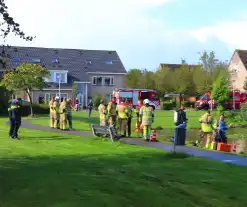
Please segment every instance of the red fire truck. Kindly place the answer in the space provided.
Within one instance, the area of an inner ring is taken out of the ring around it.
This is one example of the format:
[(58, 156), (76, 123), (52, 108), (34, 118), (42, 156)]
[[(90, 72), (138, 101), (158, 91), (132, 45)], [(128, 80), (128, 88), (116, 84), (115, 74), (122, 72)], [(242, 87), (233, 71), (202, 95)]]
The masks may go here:
[[(246, 102), (247, 98), (246, 96), (246, 92), (240, 92), (239, 90), (235, 90), (230, 92), (229, 93), (230, 98), (225, 104), (225, 108), (228, 109), (233, 109), (235, 104), (235, 109), (240, 109), (240, 104)], [(212, 108), (216, 108), (217, 104), (214, 100), (211, 100), (211, 93), (209, 92), (207, 92), (197, 100), (195, 106), (199, 109), (210, 109), (212, 104)], [(234, 99), (233, 97), (234, 95)]]
[(138, 100), (140, 100), (149, 99), (150, 103), (150, 104), (153, 108), (154, 109), (160, 109), (160, 101), (158, 95), (158, 94), (155, 90), (145, 89), (140, 89), (122, 88), (118, 88), (113, 91), (113, 97), (116, 97), (118, 105), (121, 101), (129, 100), (130, 104), (131, 105), (135, 108), (138, 104)]

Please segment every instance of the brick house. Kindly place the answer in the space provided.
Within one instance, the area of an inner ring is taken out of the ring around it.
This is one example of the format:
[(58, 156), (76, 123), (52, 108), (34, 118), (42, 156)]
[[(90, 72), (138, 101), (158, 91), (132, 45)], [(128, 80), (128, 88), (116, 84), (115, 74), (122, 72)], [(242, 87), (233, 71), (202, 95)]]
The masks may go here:
[[(46, 81), (48, 86), (41, 91), (39, 90), (33, 90), (32, 97), (34, 103), (38, 103), (42, 100), (48, 101), (53, 96), (59, 96), (59, 84), (60, 86), (60, 93), (61, 97), (73, 98), (73, 86), (75, 82), (77, 86), (76, 93), (80, 103), (82, 106), (86, 106), (89, 98), (90, 98), (95, 94), (100, 94), (106, 96), (106, 98), (110, 99), (113, 89), (125, 87), (125, 76), (127, 73), (116, 51), (92, 50), (68, 49), (49, 48), (27, 47), (17, 47), (13, 46), (8, 48), (4, 48), (6, 54), (8, 54), (10, 64), (12, 68), (17, 67), (20, 63), (27, 62), (41, 65), (51, 72), (51, 76)], [(28, 100), (27, 95), (22, 92), (17, 92), (16, 95), (21, 96), (24, 100)]]
[(244, 85), (245, 80), (247, 77), (247, 50), (235, 50), (229, 64), (228, 69), (228, 70), (230, 74), (231, 84), (231, 88), (240, 90), (241, 91), (245, 91), (243, 87)]

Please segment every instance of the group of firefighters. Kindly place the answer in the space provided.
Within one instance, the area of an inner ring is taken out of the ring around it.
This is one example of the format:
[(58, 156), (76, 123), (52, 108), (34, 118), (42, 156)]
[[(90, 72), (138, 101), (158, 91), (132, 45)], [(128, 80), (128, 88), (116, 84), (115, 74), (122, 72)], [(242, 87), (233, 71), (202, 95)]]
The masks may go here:
[(136, 128), (136, 132), (140, 132), (145, 140), (148, 141), (150, 136), (151, 126), (154, 120), (154, 113), (153, 109), (150, 105), (149, 99), (145, 99), (142, 104), (141, 100), (138, 101), (138, 105), (136, 106), (135, 110), (133, 109), (128, 100), (124, 101), (122, 100), (119, 105), (118, 103), (117, 105), (116, 98), (117, 97), (113, 97), (113, 99), (109, 102), (107, 106), (105, 105), (104, 100), (101, 100), (98, 109), (100, 117), (100, 125), (103, 126), (109, 126), (107, 125), (114, 127), (115, 129), (118, 121), (119, 133), (121, 136), (126, 137), (127, 133), (129, 138), (131, 135), (131, 125), (133, 114), (133, 112), (135, 112), (137, 117)]
[(72, 103), (71, 99), (62, 98), (61, 103), (59, 101), (59, 97), (53, 97), (49, 103), (50, 113), (50, 126), (51, 128), (55, 128), (63, 130), (68, 130), (67, 125), (67, 121), (69, 125), (69, 129), (72, 130), (72, 109), (73, 111)]

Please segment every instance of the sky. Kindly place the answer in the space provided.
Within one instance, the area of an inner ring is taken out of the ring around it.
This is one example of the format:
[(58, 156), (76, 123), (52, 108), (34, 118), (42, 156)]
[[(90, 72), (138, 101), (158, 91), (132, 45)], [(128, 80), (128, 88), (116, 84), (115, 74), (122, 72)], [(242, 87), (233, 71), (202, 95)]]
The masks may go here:
[(247, 49), (247, 0), (241, 0), (129, 0), (45, 0), (39, 1), (35, 0), (5, 0), (9, 8), (9, 12), (20, 25), (22, 30), (29, 35), (38, 36), (33, 42), (26, 42), (11, 34), (7, 40), (7, 44), (19, 46), (34, 46), (39, 47), (113, 50), (117, 51), (126, 69), (136, 68), (154, 70), (158, 67), (160, 63), (170, 63), (177, 64), (181, 63), (181, 59), (185, 59), (190, 64), (197, 64), (200, 56), (203, 51), (215, 51), (217, 58), (223, 61), (230, 59), (235, 49)]

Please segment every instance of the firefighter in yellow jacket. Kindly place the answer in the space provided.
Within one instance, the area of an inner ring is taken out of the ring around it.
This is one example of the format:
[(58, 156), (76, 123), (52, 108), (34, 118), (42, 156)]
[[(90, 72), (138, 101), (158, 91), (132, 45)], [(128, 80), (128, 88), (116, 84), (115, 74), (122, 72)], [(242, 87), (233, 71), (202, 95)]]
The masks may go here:
[(54, 117), (54, 128), (58, 128), (59, 130), (59, 121), (60, 117), (59, 110), (59, 97), (55, 97), (55, 102), (53, 103)]
[(63, 99), (63, 101), (60, 105), (59, 109), (60, 117), (60, 129), (62, 130), (66, 130), (67, 119), (66, 108), (67, 103), (66, 99)]
[(120, 105), (117, 106), (118, 118), (119, 130), (119, 134), (120, 134), (124, 137), (126, 137), (126, 129), (128, 118), (128, 112), (129, 112), (128, 108), (124, 102), (121, 102)]
[(150, 139), (151, 126), (154, 120), (154, 114), (153, 109), (150, 105), (150, 101), (147, 99), (146, 98), (143, 102), (144, 106), (141, 107), (139, 114), (139, 120), (143, 126), (143, 136), (146, 141), (149, 141)]
[(100, 126), (106, 126), (107, 120), (107, 110), (105, 105), (104, 104), (104, 100), (102, 100), (101, 99), (100, 104), (98, 108), (99, 113), (100, 117)]
[(113, 98), (109, 103), (107, 107), (107, 111), (109, 116), (109, 123), (111, 127), (112, 125), (115, 129), (116, 125), (117, 113), (116, 107), (117, 109), (116, 97), (113, 97)]
[(201, 141), (200, 139), (201, 144), (204, 145), (209, 142), (210, 142), (210, 141), (212, 137), (212, 133), (214, 128), (213, 127), (213, 119), (211, 115), (210, 110), (208, 110), (199, 120), (200, 124), (201, 122), (202, 139)]
[(55, 113), (54, 109), (53, 105), (54, 107), (55, 97), (54, 97), (50, 100), (49, 104), (50, 112), (50, 126), (51, 128), (55, 128), (55, 124), (54, 126), (55, 120), (55, 114), (53, 113)]

